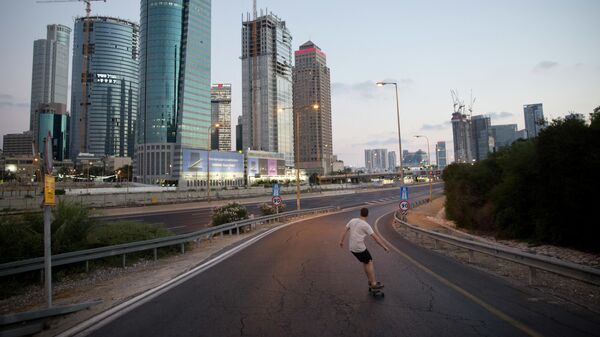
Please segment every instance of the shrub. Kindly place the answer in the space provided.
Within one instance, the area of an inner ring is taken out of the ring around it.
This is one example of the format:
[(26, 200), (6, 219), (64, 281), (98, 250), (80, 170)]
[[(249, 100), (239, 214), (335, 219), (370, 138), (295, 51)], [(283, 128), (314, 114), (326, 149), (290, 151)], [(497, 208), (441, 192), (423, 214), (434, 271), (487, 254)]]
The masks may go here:
[(277, 207), (278, 206), (275, 206), (271, 203), (264, 203), (259, 206), (259, 208), (260, 210), (263, 215), (271, 215), (276, 213), (277, 212), (277, 208), (279, 208), (279, 212), (280, 212), (285, 208), (285, 204), (282, 204)]
[(86, 240), (90, 248), (122, 244), (131, 242), (149, 240), (173, 235), (173, 232), (159, 224), (150, 224), (137, 221), (121, 221), (117, 222), (113, 222), (94, 227), (88, 234)]
[[(0, 263), (4, 263), (42, 256), (43, 254), (43, 225), (30, 223), (23, 220), (23, 216), (9, 216), (0, 219)], [(41, 227), (42, 231), (36, 230), (36, 227)]]
[(59, 201), (53, 212), (54, 220), (52, 223), (52, 248), (53, 254), (56, 254), (79, 250), (87, 248), (87, 236), (90, 231), (97, 223), (92, 217), (89, 209), (80, 204), (63, 201)]
[(240, 220), (247, 219), (248, 217), (247, 211), (245, 207), (239, 204), (234, 202), (215, 209), (212, 218), (212, 225), (215, 226)]

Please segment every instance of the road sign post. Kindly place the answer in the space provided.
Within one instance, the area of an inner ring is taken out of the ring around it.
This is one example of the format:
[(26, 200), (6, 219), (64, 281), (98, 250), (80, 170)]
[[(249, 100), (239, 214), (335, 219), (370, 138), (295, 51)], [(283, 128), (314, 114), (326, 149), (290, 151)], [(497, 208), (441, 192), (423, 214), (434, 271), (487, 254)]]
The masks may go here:
[(52, 298), (51, 247), (51, 223), (52, 221), (51, 206), (55, 204), (55, 181), (52, 175), (53, 167), (52, 137), (50, 131), (44, 139), (44, 168), (45, 172), (44, 179), (44, 202), (43, 206), (44, 234), (44, 274), (45, 292), (47, 305), (48, 309), (52, 307)]

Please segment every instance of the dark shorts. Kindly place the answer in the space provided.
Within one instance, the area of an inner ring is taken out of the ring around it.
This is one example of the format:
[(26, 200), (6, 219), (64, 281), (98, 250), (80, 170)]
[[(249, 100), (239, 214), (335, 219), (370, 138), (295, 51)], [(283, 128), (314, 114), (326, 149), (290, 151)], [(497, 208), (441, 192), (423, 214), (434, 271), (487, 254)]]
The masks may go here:
[(364, 251), (356, 253), (357, 252), (352, 252), (353, 255), (361, 262), (365, 264), (368, 264), (371, 260), (372, 262), (372, 258), (367, 248)]

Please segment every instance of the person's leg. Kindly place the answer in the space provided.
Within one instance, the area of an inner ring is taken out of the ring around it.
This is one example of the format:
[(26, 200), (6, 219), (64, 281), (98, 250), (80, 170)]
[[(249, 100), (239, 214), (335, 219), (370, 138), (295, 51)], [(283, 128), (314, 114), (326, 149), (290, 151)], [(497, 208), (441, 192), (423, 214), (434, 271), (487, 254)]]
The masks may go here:
[(373, 261), (372, 260), (367, 263), (363, 264), (364, 268), (366, 274), (370, 285), (376, 285), (376, 281), (375, 276)]

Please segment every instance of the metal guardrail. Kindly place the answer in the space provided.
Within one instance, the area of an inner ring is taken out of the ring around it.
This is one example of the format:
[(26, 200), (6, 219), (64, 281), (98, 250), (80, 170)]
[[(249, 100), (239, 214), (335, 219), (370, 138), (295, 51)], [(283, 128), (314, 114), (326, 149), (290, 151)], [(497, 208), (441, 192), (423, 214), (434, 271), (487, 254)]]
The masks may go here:
[[(173, 236), (155, 239), (97, 248), (54, 255), (52, 257), (52, 266), (58, 266), (82, 262), (86, 262), (86, 272), (89, 268), (89, 261), (92, 260), (121, 255), (123, 260), (123, 265), (126, 265), (126, 255), (132, 253), (150, 250), (154, 250), (154, 259), (157, 260), (157, 248), (180, 245), (182, 254), (185, 252), (185, 244), (199, 239), (203, 237), (210, 238), (217, 234), (234, 231), (239, 235), (241, 228), (249, 226), (253, 229), (258, 224), (313, 213), (324, 213), (340, 209), (337, 207), (329, 206), (318, 208), (292, 211), (249, 219), (242, 220), (217, 226), (204, 229), (194, 232)], [(0, 277), (31, 271), (44, 269), (44, 257), (39, 257), (30, 259), (0, 264)]]
[(541, 270), (569, 278), (600, 286), (600, 270), (590, 267), (564, 261), (554, 258), (536, 255), (520, 251), (519, 250), (501, 246), (496, 246), (464, 239), (424, 229), (411, 225), (406, 222), (401, 220), (396, 212), (394, 215), (394, 221), (401, 224), (418, 235), (422, 234), (433, 239), (436, 247), (438, 242), (442, 242), (465, 249), (469, 251), (469, 263), (474, 260), (474, 252), (480, 253), (516, 263), (529, 267), (529, 284), (534, 284), (536, 277), (536, 271)]

